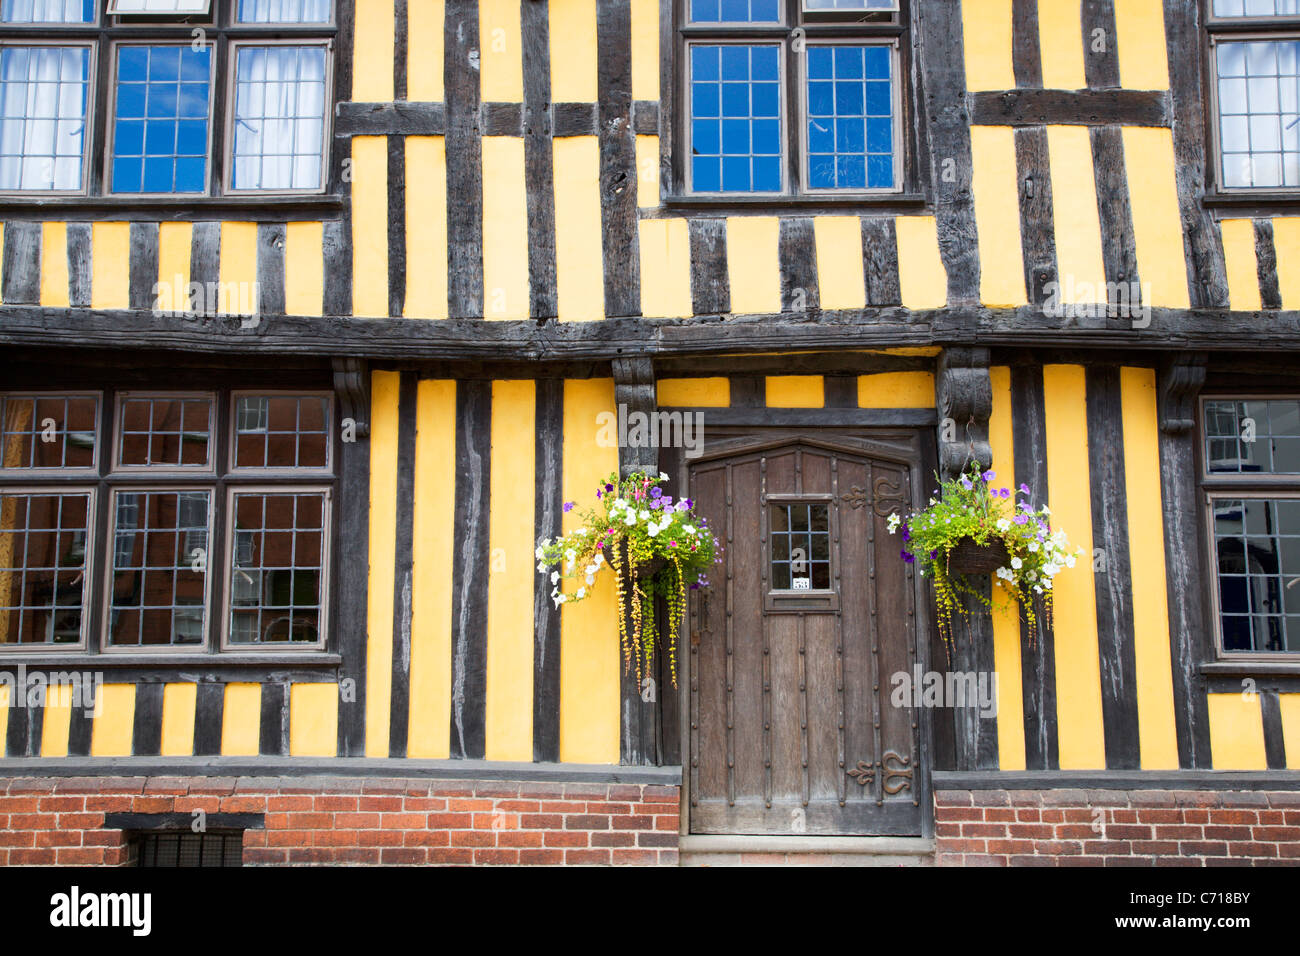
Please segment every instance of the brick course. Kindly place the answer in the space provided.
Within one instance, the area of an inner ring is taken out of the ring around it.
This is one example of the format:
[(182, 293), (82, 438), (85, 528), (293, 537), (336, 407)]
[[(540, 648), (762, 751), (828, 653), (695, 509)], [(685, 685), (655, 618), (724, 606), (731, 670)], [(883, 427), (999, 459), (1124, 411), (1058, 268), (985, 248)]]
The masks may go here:
[(352, 778), (44, 778), (0, 778), (0, 865), (123, 865), (129, 861), (128, 834), (105, 827), (105, 813), (264, 813), (264, 828), (244, 832), (244, 865), (308, 864), (609, 865), (677, 865), (679, 787), (659, 785)]
[(1300, 865), (1300, 793), (1293, 791), (1133, 791), (1109, 790), (980, 791), (942, 790), (935, 792), (936, 834), (936, 864), (954, 866), (1009, 866)]

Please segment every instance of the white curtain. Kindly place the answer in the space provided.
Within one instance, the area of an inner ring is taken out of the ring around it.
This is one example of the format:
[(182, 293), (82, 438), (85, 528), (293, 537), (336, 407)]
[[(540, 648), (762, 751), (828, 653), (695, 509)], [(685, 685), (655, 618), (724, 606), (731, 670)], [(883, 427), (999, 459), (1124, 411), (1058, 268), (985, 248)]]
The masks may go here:
[(49, 190), (75, 190), (81, 187), (88, 58), (89, 50), (84, 47), (6, 47), (0, 50), (0, 189)]
[(234, 162), (234, 185), (236, 189), (312, 189), (320, 187), (325, 105), (325, 49), (319, 46), (241, 47), (237, 60)]
[(0, 7), (0, 21), (19, 23), (75, 23), (90, 22), (93, 18), (93, 5), (85, 0), (4, 0)]
[(330, 18), (330, 0), (239, 0), (238, 16), (239, 22), (274, 23), (311, 23), (328, 22)]

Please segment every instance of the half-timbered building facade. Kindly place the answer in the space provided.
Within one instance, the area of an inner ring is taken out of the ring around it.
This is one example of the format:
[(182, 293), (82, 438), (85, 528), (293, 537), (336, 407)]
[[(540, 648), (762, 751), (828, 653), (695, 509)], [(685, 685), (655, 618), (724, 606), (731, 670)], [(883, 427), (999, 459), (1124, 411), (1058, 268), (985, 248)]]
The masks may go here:
[[(808, 859), (903, 863), (1300, 859), (1300, 177), (1300, 5), (1290, 0), (2, 0), (0, 31), (0, 863), (670, 863)], [(621, 661), (613, 588), (560, 609), (533, 555), (610, 472), (662, 471), (723, 538), (723, 560), (683, 624), (676, 684), (666, 671), (639, 685)], [(936, 632), (934, 598), (886, 527), (972, 459), (1031, 489), (1087, 556), (1058, 579), (1052, 624), (1033, 637), (1012, 606), (970, 616), (948, 655)], [(788, 556), (799, 535), (812, 551), (811, 586), (793, 591)], [(628, 440), (617, 425), (636, 413), (659, 425), (653, 442)], [(930, 675), (968, 699), (921, 693)]]

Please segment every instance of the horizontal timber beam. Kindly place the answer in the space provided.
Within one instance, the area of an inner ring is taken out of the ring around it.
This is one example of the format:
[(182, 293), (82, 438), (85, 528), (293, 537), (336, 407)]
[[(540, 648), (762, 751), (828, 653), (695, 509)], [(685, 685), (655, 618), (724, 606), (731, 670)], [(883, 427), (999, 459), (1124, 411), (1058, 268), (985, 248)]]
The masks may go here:
[(1154, 309), (1137, 327), (1132, 320), (1051, 316), (1028, 307), (1016, 309), (975, 308), (914, 311), (893, 307), (824, 312), (815, 320), (778, 314), (672, 319), (620, 318), (589, 322), (375, 319), (348, 317), (260, 316), (254, 321), (236, 316), (185, 316), (129, 310), (0, 306), (0, 344), (38, 348), (78, 348), (174, 350), (226, 354), (336, 355), (418, 361), (547, 361), (604, 360), (642, 355), (661, 356), (958, 345), (1142, 350), (1191, 349), (1249, 352), (1300, 352), (1300, 311), (1230, 312), (1208, 309)]
[(1168, 94), (1164, 91), (1112, 90), (1080, 90), (1076, 91), (1029, 89), (969, 93), (973, 125), (1010, 126), (1076, 125), (1107, 125), (1170, 126)]

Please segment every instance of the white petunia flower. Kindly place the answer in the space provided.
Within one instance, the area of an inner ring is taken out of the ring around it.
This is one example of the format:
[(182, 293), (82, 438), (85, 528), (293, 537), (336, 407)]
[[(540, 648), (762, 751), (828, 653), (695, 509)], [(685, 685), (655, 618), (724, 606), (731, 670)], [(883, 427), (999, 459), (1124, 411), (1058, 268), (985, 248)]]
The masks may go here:
[(586, 592), (586, 588), (579, 588), (575, 595), (578, 600), (585, 598)]
[(1031, 540), (1028, 544), (1028, 550), (1031, 552), (1037, 552), (1039, 549), (1039, 542), (1035, 540)]
[(1009, 519), (1003, 518), (997, 521), (996, 526), (998, 530), (1004, 532), (1010, 529), (1011, 523)]
[(554, 585), (559, 581), (560, 575), (558, 571), (553, 571), (550, 576), (550, 582)]
[(1023, 562), (1021, 558), (1017, 557), (1012, 557), (1010, 562), (1013, 569), (1019, 570), (1023, 566)]
[(535, 551), (535, 557), (539, 559), (539, 560), (544, 558), (544, 549), (539, 545)]
[(666, 481), (670, 478), (666, 473), (660, 472), (659, 477), (659, 481)]
[(649, 522), (651, 518), (650, 512), (647, 510), (641, 510), (638, 516), (639, 520), (645, 522)]
[(1001, 567), (997, 569), (996, 574), (998, 578), (1009, 580), (1014, 580), (1014, 575), (1007, 567)]

